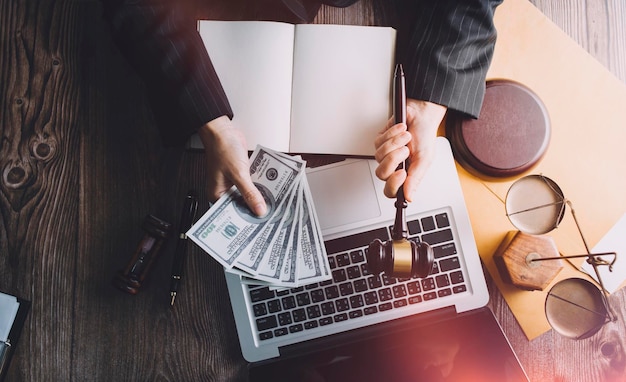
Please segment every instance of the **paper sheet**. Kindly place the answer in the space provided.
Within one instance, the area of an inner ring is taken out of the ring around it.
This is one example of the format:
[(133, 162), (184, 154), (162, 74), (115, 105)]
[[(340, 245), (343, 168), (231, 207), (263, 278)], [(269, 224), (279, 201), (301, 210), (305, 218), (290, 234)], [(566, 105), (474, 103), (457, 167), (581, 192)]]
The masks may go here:
[[(617, 252), (617, 257), (611, 273), (607, 265), (598, 267), (599, 272), (603, 283), (608, 292), (613, 293), (621, 287), (626, 279), (626, 213), (600, 241), (590, 252), (595, 253)], [(586, 271), (595, 279), (597, 280), (594, 269), (589, 263), (585, 262), (582, 267)], [(612, 261), (612, 257), (607, 256), (603, 258), (608, 261)]]

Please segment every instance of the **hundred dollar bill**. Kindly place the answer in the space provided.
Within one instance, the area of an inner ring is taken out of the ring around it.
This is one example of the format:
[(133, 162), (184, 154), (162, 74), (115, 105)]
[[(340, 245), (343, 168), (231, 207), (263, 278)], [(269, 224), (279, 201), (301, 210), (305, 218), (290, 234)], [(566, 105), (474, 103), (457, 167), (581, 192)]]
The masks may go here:
[[(234, 268), (227, 270), (231, 273), (240, 275), (243, 283), (258, 285), (266, 285), (274, 287), (294, 287), (293, 280), (283, 283), (280, 279), (281, 273), (288, 249), (287, 248), (293, 227), (293, 223), (297, 216), (299, 185), (293, 189), (288, 202), (284, 204), (285, 209), (283, 218), (278, 225), (278, 230), (274, 231), (274, 236), (269, 235), (268, 229), (276, 227), (276, 223), (268, 225), (265, 230), (260, 236), (253, 245), (246, 248), (242, 253)], [(297, 157), (290, 156), (280, 153), (275, 153), (280, 157), (298, 167), (303, 171), (306, 162)], [(258, 266), (252, 267), (245, 263), (246, 258), (249, 261), (261, 262)], [(247, 251), (256, 246), (255, 250), (263, 253), (259, 253), (256, 257)]]
[(281, 227), (281, 223), (285, 214), (285, 210), (291, 207), (286, 203), (282, 203), (281, 207), (270, 221), (258, 234), (252, 243), (242, 250), (234, 266), (251, 275), (256, 275), (261, 264), (276, 238)]
[[(268, 257), (272, 254), (270, 250), (275, 242), (282, 227), (286, 224), (291, 224), (294, 217), (287, 208), (294, 208), (296, 204), (295, 197), (298, 191), (298, 187), (296, 184), (292, 189), (287, 202), (283, 202), (273, 217), (257, 235), (253, 242), (242, 250), (235, 265), (238, 268), (251, 275), (255, 275), (259, 274), (259, 268), (264, 261), (264, 257)], [(301, 171), (305, 169), (306, 162), (297, 157), (294, 157), (278, 152), (273, 153), (281, 158), (291, 166), (297, 168)], [(302, 175), (299, 179), (301, 180), (306, 177)]]
[(298, 216), (298, 196), (295, 192), (291, 199), (287, 204), (287, 209), (284, 217), (281, 223), (281, 227), (276, 236), (272, 241), (268, 250), (265, 254), (257, 273), (254, 278), (263, 282), (262, 284), (268, 284), (280, 286), (293, 286), (295, 282), (295, 276), (293, 281), (288, 280), (285, 282), (281, 282), (281, 276), (285, 261), (287, 260), (289, 251), (288, 245), (294, 228), (294, 223)]
[(232, 268), (240, 254), (246, 247), (250, 245), (267, 224), (272, 220), (284, 201), (288, 199), (293, 189), (298, 183), (303, 174), (300, 168), (274, 154), (271, 150), (258, 146), (251, 156), (250, 172), (252, 180), (265, 199), (268, 209), (267, 215), (258, 218), (250, 211), (238, 190), (234, 187), (217, 201), (187, 232), (187, 236), (226, 268)]
[(241, 275), (243, 284), (265, 285), (277, 288), (287, 288), (294, 287), (297, 275), (295, 274), (290, 279), (289, 277), (282, 281), (281, 280), (283, 273), (287, 274), (291, 273), (289, 269), (285, 270), (285, 262), (290, 260), (290, 251), (298, 249), (290, 247), (293, 234), (296, 227), (295, 222), (299, 215), (296, 197), (291, 205), (289, 216), (286, 216), (286, 220), (277, 236), (272, 240), (272, 244), (270, 250), (265, 255), (256, 275), (252, 275), (237, 268), (232, 268), (229, 272)]
[[(286, 229), (286, 225), (291, 225), (295, 216), (294, 210), (297, 204), (297, 192), (292, 192), (287, 201), (282, 204), (278, 212), (272, 220), (259, 234), (253, 243), (244, 249), (240, 255), (235, 266), (251, 275), (259, 275), (268, 267), (268, 263), (275, 264), (283, 262), (278, 257), (283, 256), (284, 252), (280, 251), (280, 246), (275, 246), (276, 241), (281, 238), (280, 232)], [(267, 279), (267, 271), (258, 279)], [(278, 277), (271, 277), (269, 281), (277, 281)], [(297, 190), (296, 186), (293, 190)]]
[(327, 253), (322, 233), (321, 227), (314, 203), (314, 201), (306, 176), (303, 177), (305, 186), (304, 190), (309, 210), (310, 217), (312, 229), (316, 244), (318, 243), (320, 250), (320, 255), (322, 259), (323, 265), (323, 271), (329, 274), (329, 278), (331, 275), (331, 271)]
[(297, 283), (297, 259), (300, 248), (300, 238), (302, 222), (303, 194), (302, 185), (299, 183), (297, 198), (297, 205), (295, 211), (296, 214), (290, 229), (290, 235), (284, 239), (287, 241), (281, 246), (281, 250), (285, 252), (280, 277), (280, 285), (291, 285), (295, 286)]
[(316, 221), (315, 211), (312, 202), (312, 196), (305, 177), (303, 177), (301, 184), (303, 191), (302, 204), (301, 233), (299, 239), (297, 266), (297, 285), (323, 281), (331, 278), (330, 268), (325, 247), (318, 230), (319, 226)]
[(296, 226), (296, 220), (299, 214), (297, 203), (297, 198), (294, 198), (294, 204), (290, 203), (289, 214), (292, 216), (287, 216), (287, 221), (282, 226), (280, 231), (273, 241), (270, 249), (263, 258), (263, 262), (259, 268), (257, 274), (253, 275), (235, 267), (227, 271), (242, 276), (242, 282), (246, 284), (259, 285), (265, 285), (279, 288), (284, 287), (288, 288), (297, 286), (297, 279), (295, 259), (297, 258), (297, 248), (294, 241), (294, 233), (297, 237)]
[(274, 152), (274, 154), (281, 158), (286, 162), (302, 171), (305, 169), (306, 165), (306, 161), (302, 159), (302, 157), (298, 155), (290, 155), (280, 152)]
[[(298, 194), (301, 200), (298, 211), (296, 213), (296, 204), (293, 200), (289, 200), (290, 212), (286, 217), (287, 221), (281, 222), (281, 232), (275, 242), (271, 247), (273, 250), (267, 252), (256, 276), (247, 272), (239, 271), (234, 268), (230, 271), (242, 275), (242, 282), (248, 284), (267, 285), (273, 288), (290, 287), (331, 279), (330, 268), (321, 232), (306, 176), (300, 179)], [(300, 227), (299, 236), (289, 237), (291, 230), (295, 228), (291, 223), (293, 219), (292, 215), (299, 214)], [(295, 273), (295, 283), (293, 277), (289, 277), (293, 268), (294, 252), (296, 256)], [(287, 276), (280, 280), (281, 275)]]

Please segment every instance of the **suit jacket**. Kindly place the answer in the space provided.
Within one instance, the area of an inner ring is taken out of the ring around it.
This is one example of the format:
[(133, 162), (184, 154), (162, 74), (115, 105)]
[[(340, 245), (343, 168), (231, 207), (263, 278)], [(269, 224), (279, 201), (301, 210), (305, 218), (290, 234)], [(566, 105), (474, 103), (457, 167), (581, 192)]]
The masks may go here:
[[(223, 115), (233, 116), (233, 112), (207, 53), (197, 31), (193, 12), (187, 10), (183, 1), (145, 0), (104, 0), (104, 15), (111, 27), (114, 41), (145, 82), (148, 95), (165, 145), (181, 144), (204, 123)], [(479, 114), (485, 90), (485, 78), (491, 59), (496, 38), (493, 16), (494, 9), (502, 0), (394, 0), (396, 17), (392, 24), (398, 31), (397, 60), (404, 65), (408, 97), (434, 102), (476, 118)], [(322, 3), (337, 6), (348, 6), (359, 0), (271, 0), (264, 0), (260, 3), (267, 7), (277, 6), (292, 12), (302, 21), (311, 21)]]

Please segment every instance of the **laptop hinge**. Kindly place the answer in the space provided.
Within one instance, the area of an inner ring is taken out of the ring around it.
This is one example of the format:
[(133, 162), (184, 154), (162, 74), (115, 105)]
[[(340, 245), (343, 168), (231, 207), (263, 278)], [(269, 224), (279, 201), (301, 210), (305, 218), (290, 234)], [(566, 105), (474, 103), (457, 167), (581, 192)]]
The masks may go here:
[(284, 358), (298, 357), (319, 351), (323, 349), (331, 349), (336, 347), (349, 345), (385, 335), (400, 332), (404, 330), (413, 330), (418, 327), (440, 322), (453, 318), (458, 315), (453, 307), (446, 307), (440, 309), (418, 314), (360, 328), (353, 329), (342, 333), (338, 333), (299, 343), (285, 346), (279, 348), (280, 356)]

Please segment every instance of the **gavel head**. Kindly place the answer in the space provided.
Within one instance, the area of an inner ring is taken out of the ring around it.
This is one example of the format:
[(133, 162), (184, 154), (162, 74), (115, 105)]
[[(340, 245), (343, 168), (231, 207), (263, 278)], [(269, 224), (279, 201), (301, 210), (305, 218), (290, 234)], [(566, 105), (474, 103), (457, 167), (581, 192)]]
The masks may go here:
[(377, 274), (384, 272), (387, 276), (399, 278), (406, 278), (415, 277), (422, 278), (426, 277), (431, 273), (434, 262), (434, 254), (431, 246), (424, 242), (415, 242), (407, 239), (391, 240), (384, 242), (379, 239), (376, 239), (369, 245), (366, 258), (367, 260), (367, 266), (370, 273)]

